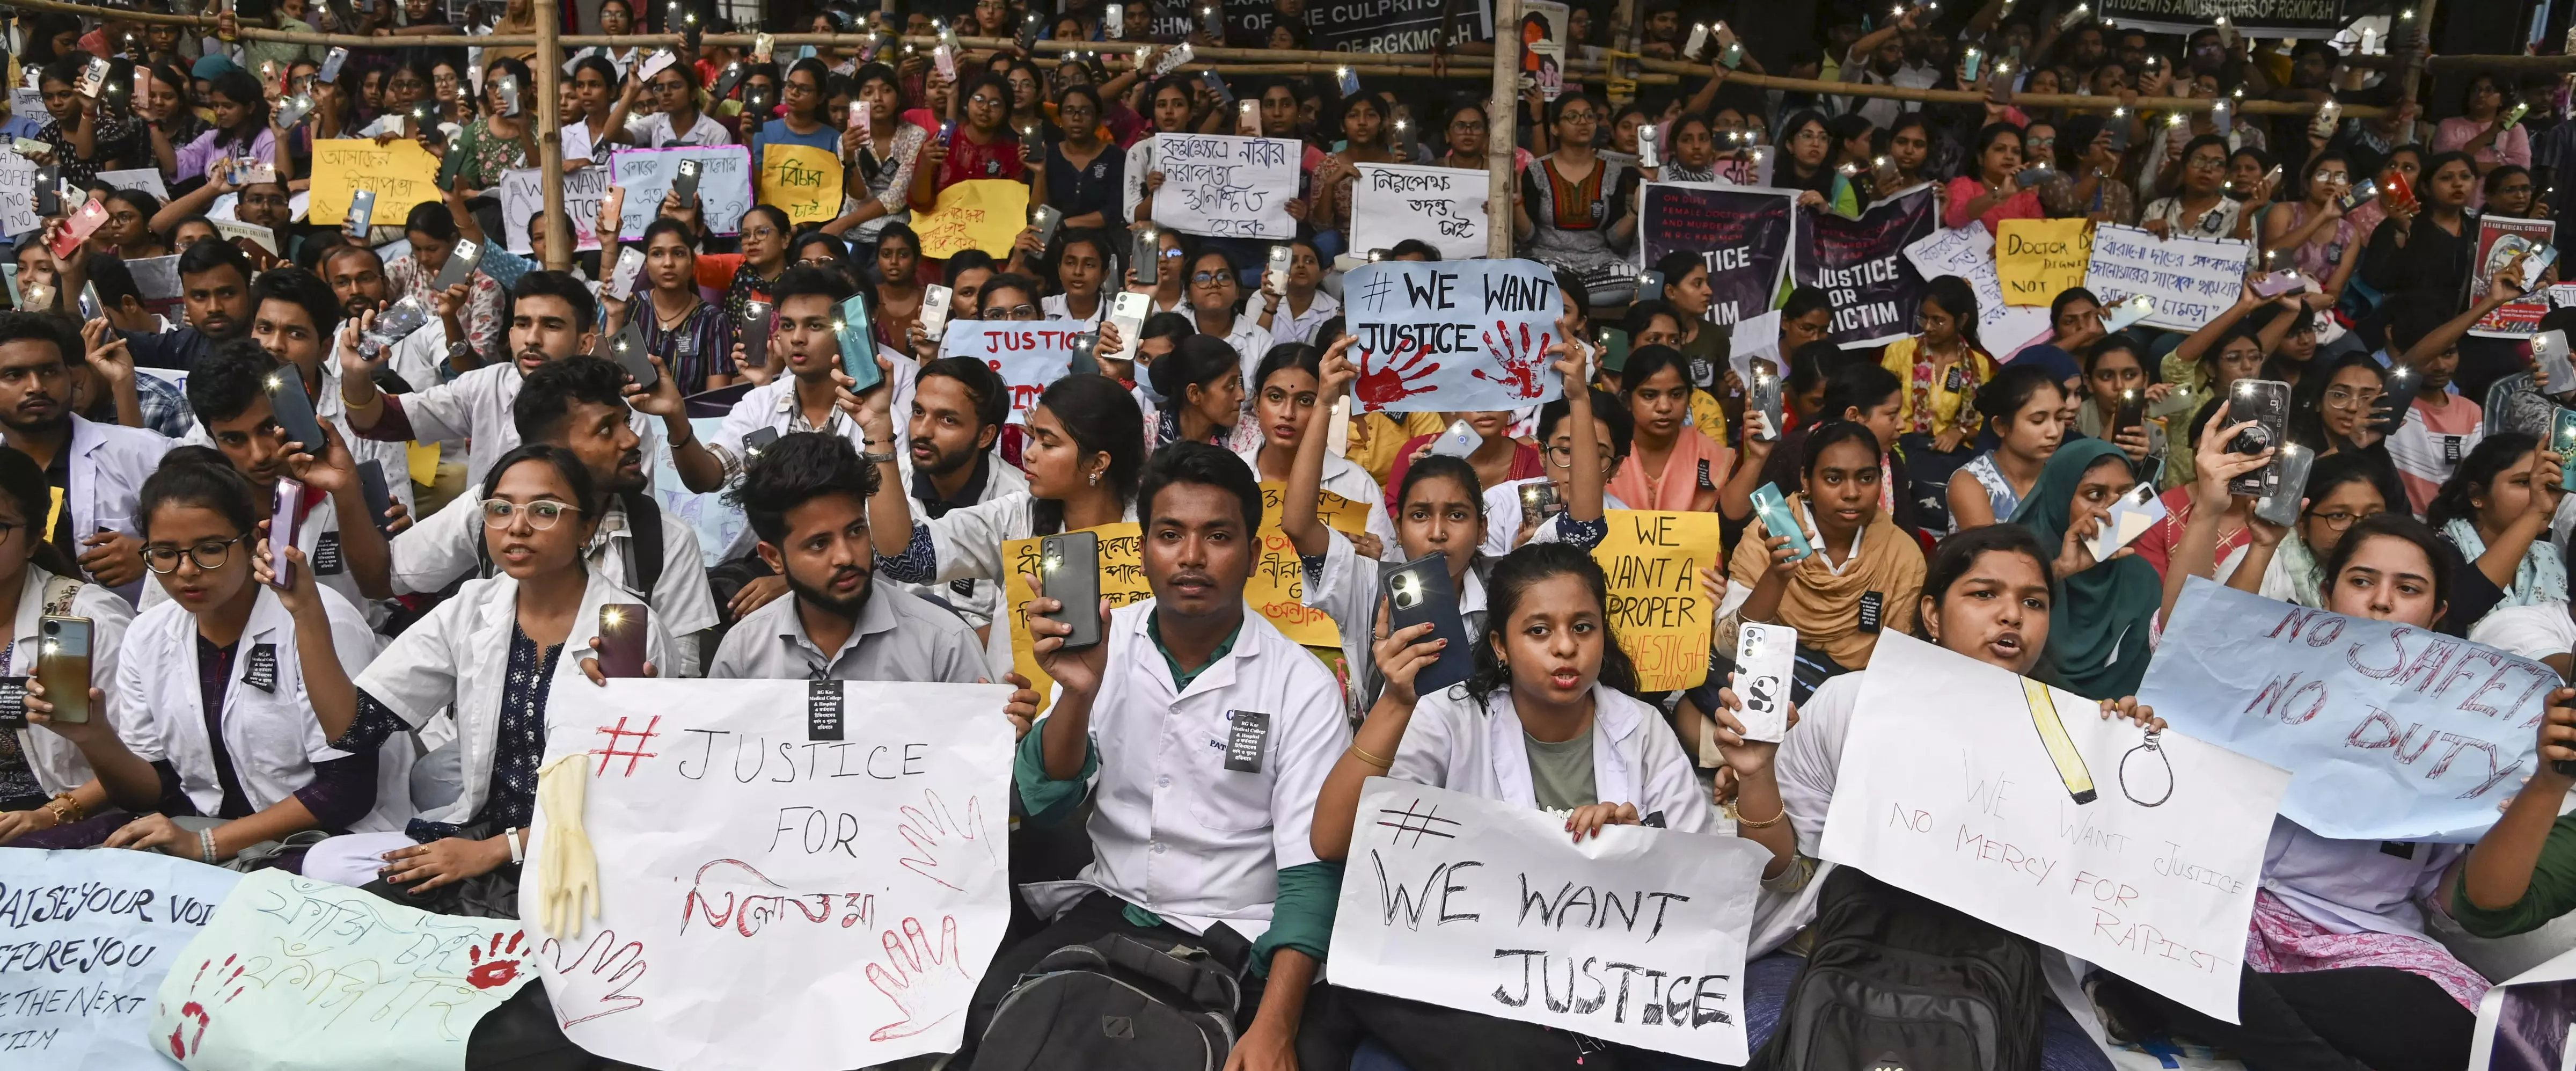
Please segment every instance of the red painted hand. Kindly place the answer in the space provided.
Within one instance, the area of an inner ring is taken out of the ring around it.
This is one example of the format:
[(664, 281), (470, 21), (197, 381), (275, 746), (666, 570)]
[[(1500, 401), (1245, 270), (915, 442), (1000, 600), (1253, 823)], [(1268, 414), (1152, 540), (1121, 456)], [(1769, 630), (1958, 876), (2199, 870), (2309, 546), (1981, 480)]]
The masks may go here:
[(1517, 346), (1509, 324), (1498, 322), (1494, 327), (1502, 334), (1499, 343), (1494, 331), (1483, 332), (1482, 338), (1488, 352), (1496, 356), (1502, 368), (1500, 375), (1488, 375), (1484, 369), (1471, 369), (1471, 375), (1503, 386), (1513, 391), (1518, 398), (1535, 399), (1542, 393), (1536, 371), (1546, 362), (1545, 353), (1553, 341), (1553, 336), (1542, 330), (1533, 346), (1529, 325), (1519, 325)]
[(1419, 340), (1400, 341), (1381, 361), (1376, 353), (1361, 350), (1360, 371), (1354, 387), (1355, 393), (1365, 406), (1372, 409), (1388, 407), (1410, 396), (1431, 392), (1432, 387), (1416, 385), (1442, 366), (1437, 362), (1425, 363)]

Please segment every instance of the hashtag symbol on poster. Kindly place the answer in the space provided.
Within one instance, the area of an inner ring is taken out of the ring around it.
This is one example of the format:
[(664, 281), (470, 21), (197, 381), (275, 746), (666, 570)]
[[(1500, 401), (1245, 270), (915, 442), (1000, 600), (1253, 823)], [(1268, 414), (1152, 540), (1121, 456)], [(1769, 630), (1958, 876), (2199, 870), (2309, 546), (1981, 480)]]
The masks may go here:
[(1372, 312), (1382, 311), (1385, 295), (1396, 289), (1396, 281), (1388, 274), (1374, 274), (1363, 287), (1360, 296)]
[(1421, 839), (1425, 835), (1453, 840), (1456, 834), (1433, 828), (1433, 824), (1455, 827), (1461, 824), (1455, 820), (1437, 817), (1437, 804), (1426, 812), (1421, 810), (1421, 801), (1417, 798), (1405, 810), (1381, 809), (1380, 814), (1392, 819), (1383, 818), (1376, 824), (1394, 829), (1389, 843), (1401, 843), (1404, 834), (1413, 834), (1413, 847), (1418, 847)]
[(1498, 344), (1495, 332), (1483, 332), (1482, 338), (1487, 351), (1497, 356), (1503, 370), (1500, 375), (1488, 375), (1483, 369), (1472, 369), (1469, 374), (1509, 388), (1519, 398), (1535, 398), (1542, 392), (1535, 373), (1553, 337), (1542, 331), (1533, 345), (1528, 324), (1519, 325), (1517, 346), (1514, 341), (1511, 325), (1497, 321), (1494, 329), (1502, 334)]
[(644, 744), (657, 735), (659, 716), (652, 717), (646, 729), (639, 731), (628, 729), (628, 718), (622, 715), (615, 727), (600, 726), (594, 731), (609, 736), (607, 747), (588, 752), (601, 758), (597, 776), (605, 776), (610, 765), (615, 759), (624, 758), (628, 764), (624, 776), (632, 777), (641, 758), (656, 757), (656, 753), (641, 750)]

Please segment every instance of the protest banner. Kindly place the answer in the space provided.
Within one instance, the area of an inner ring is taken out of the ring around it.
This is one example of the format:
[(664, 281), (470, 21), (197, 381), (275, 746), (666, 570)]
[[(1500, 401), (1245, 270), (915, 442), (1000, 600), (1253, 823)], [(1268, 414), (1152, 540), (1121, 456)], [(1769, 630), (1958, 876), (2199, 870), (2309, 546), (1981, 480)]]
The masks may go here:
[[(1260, 533), (1261, 555), (1243, 592), (1245, 601), (1300, 646), (1339, 649), (1341, 641), (1339, 629), (1328, 613), (1303, 603), (1304, 573), (1300, 557), (1280, 524), (1286, 485), (1274, 482), (1262, 482), (1263, 508)], [(1318, 516), (1327, 526), (1353, 536), (1366, 532), (1368, 506), (1328, 491), (1318, 491)]]
[(1029, 226), (1028, 186), (1012, 180), (984, 179), (955, 183), (940, 189), (932, 212), (915, 214), (911, 224), (922, 242), (923, 256), (933, 259), (944, 259), (967, 249), (976, 249), (1005, 260), (1020, 233)]
[(1962, 228), (1943, 228), (1906, 248), (1907, 260), (1925, 280), (1954, 275), (1969, 283), (1976, 296), (1979, 315), (1979, 337), (1993, 353), (2018, 340), (2046, 334), (2051, 326), (2047, 308), (2018, 308), (2008, 304), (1999, 279), (1994, 255), (1995, 243), (1982, 222), (1974, 221)]
[(1644, 185), (1638, 230), (1641, 264), (1651, 266), (1672, 252), (1685, 251), (1700, 255), (1708, 266), (1711, 295), (1706, 321), (1725, 326), (1766, 312), (1775, 305), (1788, 264), (1796, 191), (1710, 184), (1650, 182)]
[(1875, 203), (1857, 219), (1830, 212), (1795, 212), (1794, 240), (1801, 254), (1794, 259), (1793, 273), (1799, 284), (1825, 290), (1835, 314), (1827, 338), (1845, 348), (1884, 344), (1910, 335), (1925, 282), (1902, 252), (1937, 229), (1939, 201), (1937, 188), (1924, 184)]
[(2084, 285), (2090, 264), (2091, 246), (2090, 220), (2080, 217), (2057, 219), (2008, 219), (2000, 222), (2000, 233), (1996, 234), (1993, 261), (2005, 302), (2015, 306), (2049, 306), (2060, 292)]
[[(2237, 1023), (2239, 970), (2275, 806), (2289, 780), (2289, 773), (2171, 730), (2152, 738), (2127, 719), (2105, 719), (2093, 701), (1898, 633), (1882, 634), (1848, 728), (1821, 848), (1822, 857), (2086, 960), (2207, 1015)], [(1938, 747), (1927, 747), (1924, 726), (1939, 725)]]
[[(539, 219), (545, 208), (541, 174), (537, 169), (525, 168), (505, 171), (500, 188), (501, 207), (507, 250), (524, 255), (533, 255), (531, 223)], [(610, 183), (610, 168), (594, 166), (567, 173), (563, 179), (563, 209), (577, 242), (576, 251), (590, 251), (600, 249), (596, 228), (597, 215)], [(701, 199), (706, 197), (703, 177)]]
[(1592, 552), (1608, 579), (1608, 620), (1612, 633), (1635, 666), (1641, 691), (1661, 692), (1697, 687), (1706, 680), (1711, 629), (1715, 613), (1700, 586), (1698, 571), (1721, 563), (1719, 518), (1713, 513), (1606, 510), (1609, 535)]
[(23, 117), (39, 125), (51, 116), (44, 106), (42, 94), (38, 88), (26, 86), (11, 86), (10, 91), (11, 112), (16, 116)]
[(238, 243), (245, 238), (271, 256), (280, 255), (274, 228), (228, 219), (219, 220), (211, 219), (208, 221), (224, 239)]
[(2157, 310), (2142, 321), (2146, 325), (2181, 332), (2194, 332), (2235, 303), (2241, 293), (2252, 250), (2251, 242), (2186, 238), (2160, 239), (2144, 229), (2110, 224), (2096, 224), (2084, 285), (2107, 307), (2141, 293), (2151, 296)]
[(2476, 1010), (2476, 1023), (2466, 1067), (2475, 1071), (2565, 1071), (2576, 1059), (2576, 951), (2570, 951), (2491, 987), (2482, 997)]
[(1302, 146), (1294, 140), (1199, 134), (1157, 134), (1153, 141), (1154, 166), (1164, 174), (1164, 181), (1154, 193), (1151, 218), (1157, 224), (1188, 234), (1285, 240), (1294, 234), (1297, 222), (1287, 214), (1286, 204), (1298, 195)]
[(1011, 405), (1007, 423), (1023, 424), (1047, 386), (1070, 372), (1078, 335), (1086, 330), (1082, 322), (952, 320), (946, 325), (939, 352), (941, 357), (970, 357), (985, 361), (1009, 387)]
[(0, 153), (0, 233), (13, 237), (38, 231), (42, 220), (34, 210), (37, 164), (13, 153)]
[[(1040, 575), (1042, 536), (1003, 542), (1004, 590), (1014, 671), (1029, 681), (1039, 695), (1041, 710), (1052, 702), (1052, 678), (1038, 668), (1033, 655), (1033, 638), (1027, 629), (1025, 606), (1035, 595), (1023, 577)], [(1141, 567), (1141, 527), (1134, 521), (1081, 529), (1097, 534), (1099, 546), (1099, 591), (1115, 608), (1153, 597)]]
[(435, 183), (442, 162), (412, 140), (396, 140), (380, 146), (371, 139), (318, 139), (312, 147), (309, 199), (303, 220), (314, 225), (337, 226), (343, 224), (352, 194), (363, 187), (376, 193), (370, 221), (377, 225), (399, 226), (414, 206), (442, 201), (443, 193)]
[(1371, 777), (1362, 790), (1329, 951), (1335, 984), (1733, 1066), (1747, 1061), (1744, 971), (1756, 886), (1771, 853), (1752, 840), (1626, 824), (1604, 827), (1597, 839), (1572, 840), (1561, 815), (1383, 777)]
[(1564, 312), (1551, 267), (1533, 261), (1512, 259), (1429, 262), (1388, 261), (1364, 265), (1346, 274), (1343, 291), (1348, 330), (1358, 339), (1356, 395), (1367, 412), (1390, 408), (1471, 411), (1516, 410), (1560, 397), (1563, 385), (1546, 350), (1557, 343), (1555, 323)]
[(119, 190), (134, 190), (152, 194), (155, 198), (166, 202), (170, 197), (158, 168), (141, 168), (128, 170), (100, 171), (96, 176), (98, 181)]
[(968, 1000), (1008, 921), (1007, 837), (1013, 728), (1003, 714), (1009, 685), (785, 680), (620, 679), (556, 693), (548, 711), (547, 761), (571, 758), (554, 776), (579, 776), (578, 816), (552, 813), (553, 794), (541, 788), (518, 905), (523, 919), (546, 918), (544, 866), (555, 837), (574, 822), (595, 858), (598, 917), (542, 940), (536, 956), (553, 1009), (568, 1038), (596, 1056), (662, 1070), (755, 1064), (773, 1071), (838, 1071), (959, 1048)]
[(1351, 247), (1358, 250), (1386, 249), (1410, 238), (1428, 242), (1446, 259), (1463, 260), (1483, 257), (1488, 251), (1487, 239), (1489, 174), (1420, 164), (1357, 164), (1359, 175), (1352, 188)]
[[(712, 234), (737, 235), (741, 218), (753, 205), (753, 179), (747, 146), (715, 146), (623, 151), (611, 155), (608, 184), (623, 191), (620, 240), (640, 240), (645, 228), (660, 215), (660, 204), (672, 188), (678, 162), (687, 159), (701, 160), (699, 195), (702, 218)], [(836, 195), (832, 203), (833, 216), (838, 214), (839, 201)], [(767, 201), (783, 207), (784, 201)]]
[(2138, 694), (2176, 728), (2297, 773), (2279, 814), (2324, 837), (2360, 840), (2470, 842), (2496, 820), (2498, 803), (2512, 795), (2535, 760), (2535, 731), (2558, 675), (2543, 664), (2428, 630), (2296, 607), (2196, 578), (2188, 581)]
[[(699, 493), (690, 491), (679, 474), (666, 436), (658, 439), (649, 488), (665, 513), (665, 520), (686, 524), (696, 532), (704, 567), (711, 569), (725, 561), (752, 551), (754, 543), (744, 511), (726, 498), (728, 487)], [(695, 442), (717, 442), (724, 422), (723, 417), (695, 417), (690, 420)]]
[(1468, 4), (1451, 15), (1442, 0), (1339, 0), (1307, 8), (1315, 50), (1386, 53), (1429, 53), (1441, 47), (1493, 39), (1491, 5)]
[(831, 150), (804, 145), (765, 143), (758, 178), (759, 203), (775, 205), (787, 213), (792, 223), (820, 223), (839, 217), (843, 201), (843, 164)]
[[(2509, 267), (2520, 266), (2531, 253), (2553, 244), (2555, 225), (2553, 221), (2481, 215), (2472, 254), (2469, 295), (2471, 305), (2483, 300), (2490, 294), (2496, 274)], [(2538, 333), (2540, 320), (2553, 306), (2543, 294), (2528, 294), (2523, 298), (2503, 305), (2474, 324), (2468, 333), (2482, 337), (2520, 339)], [(2527, 291), (2540, 286), (2537, 278), (2528, 278), (2522, 283)]]
[(0, 943), (0, 1048), (22, 1067), (94, 1071), (167, 1066), (166, 1047), (147, 1033), (149, 1003), (185, 947), (198, 935), (242, 876), (231, 870), (152, 852), (115, 850), (51, 851), (0, 850), (0, 919), (9, 933)]
[(2348, 0), (2105, 0), (2098, 5), (2104, 21), (2161, 33), (2188, 35), (2210, 27), (2222, 16), (2233, 20), (2237, 34), (2248, 36), (2331, 39), (2366, 11)]
[(515, 921), (431, 914), (351, 888), (268, 868), (241, 878), (202, 931), (171, 963), (153, 1001), (147, 1037), (193, 1071), (319, 1071), (463, 1067), (475, 1024), (533, 978), (538, 937)]

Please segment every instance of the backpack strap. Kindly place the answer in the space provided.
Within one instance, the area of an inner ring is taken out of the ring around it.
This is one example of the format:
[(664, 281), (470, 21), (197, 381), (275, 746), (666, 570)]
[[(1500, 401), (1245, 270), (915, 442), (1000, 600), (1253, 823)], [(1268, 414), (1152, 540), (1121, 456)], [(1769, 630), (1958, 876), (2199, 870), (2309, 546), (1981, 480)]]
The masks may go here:
[(623, 491), (619, 496), (631, 537), (626, 565), (627, 583), (649, 605), (665, 566), (663, 551), (664, 511), (647, 491)]

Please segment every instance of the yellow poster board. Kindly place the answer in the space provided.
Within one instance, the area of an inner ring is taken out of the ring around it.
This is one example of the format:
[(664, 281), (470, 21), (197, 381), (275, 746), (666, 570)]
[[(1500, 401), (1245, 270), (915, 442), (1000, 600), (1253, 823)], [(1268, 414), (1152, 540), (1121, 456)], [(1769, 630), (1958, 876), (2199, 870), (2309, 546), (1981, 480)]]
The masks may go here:
[(2090, 220), (2080, 217), (2057, 219), (2013, 219), (2001, 221), (1995, 247), (1998, 275), (2007, 306), (2049, 306), (2061, 291), (2085, 285), (2091, 254)]
[(833, 151), (812, 146), (771, 143), (764, 145), (757, 182), (757, 202), (781, 208), (794, 223), (825, 222), (839, 217), (843, 202), (843, 164)]
[(1655, 692), (1695, 687), (1705, 682), (1715, 609), (1700, 586), (1699, 571), (1720, 562), (1720, 517), (1713, 513), (1612, 510), (1605, 513), (1610, 533), (1593, 553), (1608, 578), (1610, 628), (1637, 669), (1640, 691)]
[[(1318, 517), (1328, 527), (1351, 536), (1367, 532), (1367, 513), (1374, 507), (1344, 497), (1329, 491), (1318, 491)], [(1280, 482), (1263, 482), (1259, 485), (1263, 495), (1263, 530), (1278, 529), (1286, 487)]]
[[(1040, 696), (1041, 707), (1052, 702), (1052, 680), (1038, 668), (1032, 652), (1033, 639), (1027, 628), (1025, 606), (1035, 596), (1023, 577), (1039, 574), (1042, 536), (1003, 542), (1004, 586), (1014, 671), (1029, 681)], [(1141, 568), (1141, 528), (1132, 521), (1084, 529), (1097, 535), (1100, 543), (1100, 592), (1115, 608), (1152, 597)]]
[(1020, 233), (1029, 225), (1028, 188), (1017, 181), (1001, 179), (983, 179), (956, 183), (939, 190), (934, 208), (928, 213), (915, 213), (911, 225), (922, 241), (922, 255), (929, 259), (944, 259), (967, 249), (977, 249), (999, 258), (1006, 257)]
[(414, 141), (396, 140), (380, 146), (371, 139), (316, 139), (313, 148), (307, 221), (317, 225), (342, 225), (352, 196), (357, 189), (374, 190), (376, 199), (370, 218), (373, 224), (400, 226), (414, 206), (441, 201), (443, 194), (435, 182), (442, 163)]

